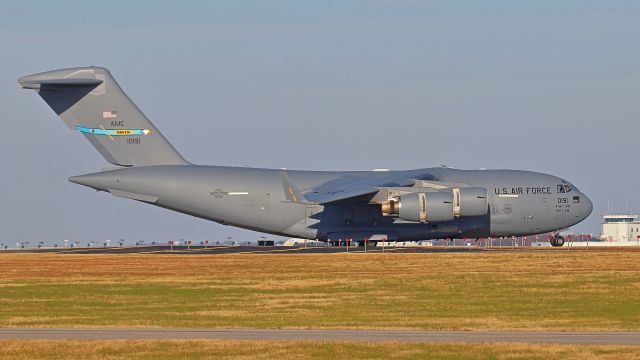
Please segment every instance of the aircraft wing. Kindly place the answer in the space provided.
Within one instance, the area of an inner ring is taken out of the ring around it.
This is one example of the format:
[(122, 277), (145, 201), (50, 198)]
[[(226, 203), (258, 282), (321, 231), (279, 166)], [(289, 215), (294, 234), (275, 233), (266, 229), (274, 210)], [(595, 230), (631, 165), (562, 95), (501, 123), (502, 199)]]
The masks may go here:
[(337, 189), (332, 191), (320, 193), (321, 192), (313, 192), (306, 195), (305, 196), (306, 199), (314, 203), (323, 204), (342, 201), (367, 195), (371, 195), (378, 192), (379, 188), (371, 186), (369, 187), (356, 188), (348, 190), (342, 189)]
[(409, 171), (382, 173), (349, 174), (328, 182), (312, 189), (304, 193), (304, 197), (307, 201), (319, 204), (324, 204), (348, 200), (362, 197), (375, 195), (381, 188), (388, 187), (401, 187), (412, 186), (418, 180), (430, 180), (434, 177), (428, 173), (423, 172)]

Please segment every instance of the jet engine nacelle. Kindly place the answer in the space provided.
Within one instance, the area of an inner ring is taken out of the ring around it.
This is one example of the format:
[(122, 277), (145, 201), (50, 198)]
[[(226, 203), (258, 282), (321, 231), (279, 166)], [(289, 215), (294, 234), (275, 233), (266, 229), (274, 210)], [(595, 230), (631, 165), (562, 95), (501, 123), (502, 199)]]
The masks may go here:
[(456, 217), (479, 216), (487, 214), (488, 208), (487, 190), (483, 188), (471, 187), (467, 188), (455, 188), (444, 191), (436, 191), (416, 192), (399, 195), (382, 204), (382, 212), (386, 215), (397, 215), (400, 219), (417, 222), (444, 222), (453, 220)]
[(453, 192), (417, 192), (405, 194), (393, 199), (386, 203), (382, 204), (383, 213), (390, 215), (397, 215), (401, 219), (409, 221), (422, 222), (439, 222), (450, 221), (454, 219), (453, 204)]
[(479, 216), (487, 214), (488, 210), (488, 198), (487, 189), (476, 187), (469, 187), (465, 188), (456, 188), (452, 189), (454, 200), (454, 214), (456, 217)]

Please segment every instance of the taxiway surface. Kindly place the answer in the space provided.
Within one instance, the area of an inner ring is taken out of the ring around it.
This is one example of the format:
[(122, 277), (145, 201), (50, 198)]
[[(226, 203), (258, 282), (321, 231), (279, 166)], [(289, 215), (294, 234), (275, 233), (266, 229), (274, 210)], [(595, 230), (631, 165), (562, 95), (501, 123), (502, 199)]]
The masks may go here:
[(599, 344), (640, 345), (640, 332), (519, 332), (465, 331), (404, 331), (382, 330), (296, 330), (264, 329), (174, 329), (98, 328), (0, 328), (0, 339), (19, 339), (58, 340), (62, 339), (85, 340), (96, 340), (187, 339), (282, 340), (350, 341), (361, 341), (374, 342), (389, 341), (435, 343), (449, 342), (470, 343), (532, 343), (581, 344)]

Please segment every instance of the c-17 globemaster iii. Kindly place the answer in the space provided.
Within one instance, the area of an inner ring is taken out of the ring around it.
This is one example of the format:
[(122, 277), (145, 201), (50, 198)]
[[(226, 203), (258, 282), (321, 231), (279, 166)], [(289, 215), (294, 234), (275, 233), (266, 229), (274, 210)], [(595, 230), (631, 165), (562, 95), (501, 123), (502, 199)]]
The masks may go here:
[(552, 245), (561, 246), (564, 241), (558, 231), (583, 221), (592, 211), (592, 202), (567, 180), (551, 175), (529, 171), (509, 170), (462, 170), (440, 167), (400, 171), (306, 171), (194, 165), (185, 160), (122, 90), (107, 69), (98, 67), (82, 67), (49, 71), (22, 77), (18, 81), (23, 88), (35, 90), (69, 127), (85, 136), (103, 157), (117, 168), (69, 178), (72, 182), (110, 193), (115, 196), (139, 201), (224, 224), (272, 234), (333, 242), (404, 241), (450, 238), (476, 238), (524, 236), (553, 232)]

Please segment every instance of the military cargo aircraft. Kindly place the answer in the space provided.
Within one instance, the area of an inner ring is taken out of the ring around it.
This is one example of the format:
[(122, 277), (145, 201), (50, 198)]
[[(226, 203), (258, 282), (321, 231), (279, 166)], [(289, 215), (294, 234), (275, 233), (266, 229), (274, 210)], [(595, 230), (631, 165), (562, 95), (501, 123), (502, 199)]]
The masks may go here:
[(527, 236), (552, 232), (552, 246), (562, 246), (564, 241), (559, 231), (583, 221), (592, 211), (592, 202), (570, 182), (562, 178), (537, 172), (514, 170), (463, 170), (439, 167), (400, 171), (307, 171), (195, 165), (184, 159), (123, 91), (107, 69), (98, 67), (82, 67), (49, 71), (22, 77), (17, 80), (23, 88), (35, 90), (69, 128), (82, 134), (108, 162), (116, 166), (112, 169), (71, 177), (69, 181), (120, 197), (135, 200), (224, 224), (272, 234), (340, 243), (344, 242), (411, 241), (431, 239)]

